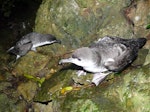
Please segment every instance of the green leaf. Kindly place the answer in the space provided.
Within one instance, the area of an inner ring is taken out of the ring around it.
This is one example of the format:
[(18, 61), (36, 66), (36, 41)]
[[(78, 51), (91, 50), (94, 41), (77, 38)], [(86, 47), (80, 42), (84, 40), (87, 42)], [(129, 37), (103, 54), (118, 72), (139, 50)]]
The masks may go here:
[(150, 24), (146, 26), (146, 29), (150, 29)]
[(24, 78), (25, 77), (28, 79), (34, 79), (34, 77), (32, 75), (24, 74)]
[(28, 79), (32, 79), (32, 80), (37, 82), (39, 86), (40, 88), (42, 84), (45, 80), (45, 77), (41, 78), (32, 76), (33, 75), (25, 74), (23, 75)]

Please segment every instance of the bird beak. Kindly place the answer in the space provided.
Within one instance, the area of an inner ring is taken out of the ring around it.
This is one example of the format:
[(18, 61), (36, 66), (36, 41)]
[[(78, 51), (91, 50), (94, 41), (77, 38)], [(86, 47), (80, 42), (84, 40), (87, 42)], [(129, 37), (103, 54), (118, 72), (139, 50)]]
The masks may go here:
[(61, 41), (60, 40), (56, 40), (55, 43), (57, 43), (61, 44)]
[(69, 59), (61, 59), (59, 62), (59, 64), (68, 63), (72, 63), (72, 58), (67, 58)]

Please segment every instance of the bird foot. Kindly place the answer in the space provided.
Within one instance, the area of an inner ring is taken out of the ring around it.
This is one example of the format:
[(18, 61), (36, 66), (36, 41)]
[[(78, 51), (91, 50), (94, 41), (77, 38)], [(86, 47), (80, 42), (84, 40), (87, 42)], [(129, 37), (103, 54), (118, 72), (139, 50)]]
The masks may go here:
[(37, 52), (36, 48), (34, 47), (32, 47), (31, 50), (35, 52)]
[(76, 73), (78, 77), (83, 76), (81, 75), (86, 75), (86, 72), (82, 70), (78, 70)]
[(110, 74), (110, 72), (106, 72), (108, 73), (98, 73), (94, 74), (94, 76), (92, 80), (92, 84), (93, 82), (96, 86), (100, 85), (98, 84), (103, 81), (106, 76)]

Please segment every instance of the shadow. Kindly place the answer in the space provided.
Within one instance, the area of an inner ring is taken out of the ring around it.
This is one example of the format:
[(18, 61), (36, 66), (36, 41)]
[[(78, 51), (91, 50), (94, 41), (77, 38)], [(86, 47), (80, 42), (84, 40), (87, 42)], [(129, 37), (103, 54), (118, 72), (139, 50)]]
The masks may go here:
[(74, 64), (70, 64), (66, 66), (62, 65), (59, 66), (63, 66), (59, 71), (59, 72), (67, 70), (83, 70), (83, 68)]

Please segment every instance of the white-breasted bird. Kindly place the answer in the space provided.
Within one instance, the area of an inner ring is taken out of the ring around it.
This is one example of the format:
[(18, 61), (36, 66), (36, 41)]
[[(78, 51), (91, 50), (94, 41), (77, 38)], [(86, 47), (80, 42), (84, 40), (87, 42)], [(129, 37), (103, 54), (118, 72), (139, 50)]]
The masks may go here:
[(145, 39), (147, 38), (143, 38), (125, 39), (117, 37), (111, 37), (107, 36), (102, 38), (101, 38), (96, 42), (91, 45), (92, 46), (87, 47), (83, 47), (78, 49), (73, 52), (71, 57), (67, 59), (61, 59), (59, 62), (59, 64), (66, 63), (72, 63), (82, 67), (86, 71), (94, 73), (94, 78), (93, 76), (92, 83), (93, 83), (97, 86), (104, 78), (112, 72), (119, 72), (121, 71), (135, 60), (138, 55), (138, 50), (144, 46), (147, 40)]
[(31, 32), (31, 33), (24, 35), (15, 45), (10, 48), (7, 52), (11, 53), (17, 56), (16, 59), (16, 60), (22, 56), (23, 56), (29, 52), (31, 50), (36, 51), (36, 48), (40, 46), (47, 45), (54, 43), (61, 43), (61, 41), (56, 39), (56, 37), (50, 34), (43, 34), (35, 32)]

